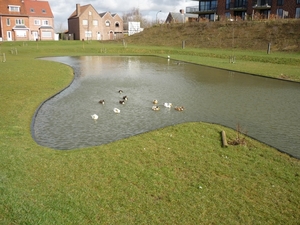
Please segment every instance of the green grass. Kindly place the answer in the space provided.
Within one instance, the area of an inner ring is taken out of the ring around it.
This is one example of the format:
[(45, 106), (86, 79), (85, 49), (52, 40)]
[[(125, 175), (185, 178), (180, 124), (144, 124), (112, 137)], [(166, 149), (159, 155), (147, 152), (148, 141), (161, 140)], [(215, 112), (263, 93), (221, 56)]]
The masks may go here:
[[(0, 47), (0, 53), (6, 55), (6, 62), (0, 63), (0, 188), (0, 224), (299, 224), (300, 190), (300, 161), (256, 141), (246, 137), (247, 146), (231, 146), (222, 149), (220, 132), (225, 129), (228, 140), (236, 138), (236, 131), (221, 126), (203, 123), (189, 123), (168, 127), (104, 145), (68, 151), (58, 151), (37, 145), (31, 137), (30, 126), (33, 114), (42, 101), (66, 87), (73, 78), (72, 68), (59, 63), (37, 60), (36, 57), (70, 55), (106, 55), (110, 54), (127, 55), (156, 55), (165, 57), (169, 55), (175, 59), (269, 76), (278, 76), (279, 71), (273, 68), (283, 68), (287, 75), (299, 81), (299, 66), (288, 64), (275, 64), (275, 58), (299, 60), (299, 53), (282, 53), (266, 56), (261, 52), (251, 52), (252, 57), (266, 57), (267, 63), (244, 59), (232, 64), (228, 62), (226, 54), (230, 54), (230, 50), (188, 49), (131, 45), (124, 48), (121, 42), (111, 43), (59, 41), (61, 42), (4, 42)], [(11, 48), (17, 48), (18, 54), (10, 54)], [(236, 50), (236, 55), (244, 55), (243, 51)]]

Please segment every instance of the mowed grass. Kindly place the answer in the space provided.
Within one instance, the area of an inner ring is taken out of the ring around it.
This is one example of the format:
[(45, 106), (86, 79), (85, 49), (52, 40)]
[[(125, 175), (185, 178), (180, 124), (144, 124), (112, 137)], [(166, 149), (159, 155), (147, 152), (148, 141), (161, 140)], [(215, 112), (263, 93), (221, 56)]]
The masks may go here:
[[(68, 85), (73, 80), (73, 70), (64, 64), (35, 59), (44, 56), (81, 55), (156, 55), (165, 57), (169, 55), (174, 59), (218, 67), (232, 67), (237, 70), (268, 76), (267, 71), (275, 71), (270, 75), (279, 75), (273, 67), (282, 68), (295, 80), (299, 79), (299, 66), (295, 65), (274, 63), (274, 56), (264, 56), (262, 52), (253, 52), (252, 57), (266, 57), (268, 62), (237, 60), (234, 65), (229, 63), (225, 56), (231, 52), (224, 50), (165, 48), (152, 46), (123, 46), (121, 42), (112, 43), (68, 41), (62, 42), (22, 42), (2, 43), (0, 50), (1, 55), (5, 54), (6, 62), (0, 63), (0, 195), (0, 224), (300, 224), (300, 161), (247, 137), (245, 146), (232, 146), (222, 148), (220, 131), (225, 130), (229, 141), (237, 137), (236, 131), (217, 125), (198, 122), (182, 124), (153, 131), (101, 146), (67, 151), (59, 151), (37, 145), (31, 137), (30, 124), (35, 111), (42, 102)], [(290, 58), (298, 61), (299, 55), (291, 53)], [(284, 53), (281, 58), (289, 58), (288, 53)], [(242, 51), (235, 53), (243, 55)]]

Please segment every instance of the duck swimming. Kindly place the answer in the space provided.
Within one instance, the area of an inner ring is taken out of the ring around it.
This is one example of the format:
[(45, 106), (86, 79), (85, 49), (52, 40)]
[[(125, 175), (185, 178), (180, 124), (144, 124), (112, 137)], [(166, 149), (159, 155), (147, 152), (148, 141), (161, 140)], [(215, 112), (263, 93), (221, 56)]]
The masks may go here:
[(153, 104), (157, 104), (158, 102), (159, 101), (155, 99), (154, 101), (153, 99)]
[(91, 116), (93, 120), (94, 118), (95, 122), (98, 118), (98, 115), (97, 114), (94, 114), (92, 115)]
[(128, 100), (128, 97), (127, 96), (123, 96), (123, 100), (126, 101)]
[(121, 90), (118, 91), (120, 94), (124, 92)]
[(101, 104), (105, 104), (105, 100), (100, 100), (99, 103)]
[(120, 100), (119, 103), (121, 104), (125, 104), (125, 100)]
[(168, 108), (171, 108), (172, 107), (172, 103), (164, 103), (164, 106)]
[(184, 107), (182, 106), (178, 106), (180, 107), (176, 106), (174, 109), (178, 111), (183, 111), (184, 109)]
[(160, 110), (159, 106), (152, 106), (152, 110), (156, 111)]
[(115, 113), (120, 113), (120, 109), (116, 108), (113, 109)]

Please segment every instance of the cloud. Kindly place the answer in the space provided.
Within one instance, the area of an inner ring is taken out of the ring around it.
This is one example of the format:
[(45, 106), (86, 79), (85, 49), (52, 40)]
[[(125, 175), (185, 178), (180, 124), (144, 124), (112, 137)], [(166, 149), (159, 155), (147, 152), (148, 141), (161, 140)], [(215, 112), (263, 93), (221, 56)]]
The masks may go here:
[[(91, 4), (97, 11), (99, 13), (108, 11), (112, 13), (116, 13), (122, 16), (123, 14), (131, 12), (133, 8), (138, 8), (143, 16), (147, 19), (151, 21), (156, 21), (156, 15), (159, 20), (164, 22), (169, 12), (179, 12), (180, 9), (184, 9), (188, 6), (193, 6), (196, 4), (191, 1), (181, 0), (127, 0), (129, 1), (119, 0), (102, 1), (96, 0), (83, 0), (79, 1), (75, 0), (63, 1), (52, 0), (48, 0), (54, 15), (55, 25), (55, 29), (60, 31), (67, 30), (67, 22), (70, 15), (74, 12), (76, 8), (76, 4), (84, 5)], [(161, 10), (160, 14), (158, 12)]]

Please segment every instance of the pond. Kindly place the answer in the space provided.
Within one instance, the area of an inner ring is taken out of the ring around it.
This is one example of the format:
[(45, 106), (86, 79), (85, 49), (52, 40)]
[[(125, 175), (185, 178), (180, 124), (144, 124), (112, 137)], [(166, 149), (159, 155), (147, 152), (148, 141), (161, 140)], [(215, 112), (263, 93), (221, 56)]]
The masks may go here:
[[(43, 103), (37, 111), (33, 119), (32, 128), (32, 136), (38, 144), (55, 149), (64, 150), (76, 149), (91, 146), (97, 146), (160, 128), (186, 122), (200, 121), (219, 124), (236, 129), (238, 124), (247, 135), (300, 159), (300, 84), (286, 81), (267, 78), (218, 69), (151, 56), (86, 56), (82, 57), (52, 57), (43, 59), (64, 63), (74, 68), (75, 77), (70, 86)], [(154, 98), (158, 100), (159, 111), (152, 110)], [(175, 111), (174, 106), (185, 106), (183, 111)], [(172, 103), (174, 107), (170, 109), (163, 106), (164, 103)], [(123, 104), (118, 103), (126, 95), (129, 99)], [(91, 119), (93, 114), (99, 115), (97, 120)], [(113, 108), (118, 108), (121, 113), (115, 113)], [(99, 104), (99, 100), (105, 100), (105, 104)], [(120, 89), (124, 93), (119, 93)]]

